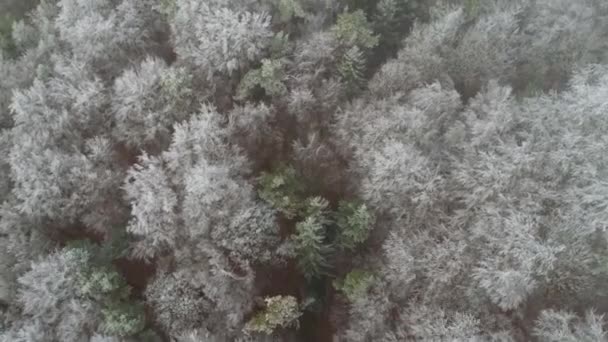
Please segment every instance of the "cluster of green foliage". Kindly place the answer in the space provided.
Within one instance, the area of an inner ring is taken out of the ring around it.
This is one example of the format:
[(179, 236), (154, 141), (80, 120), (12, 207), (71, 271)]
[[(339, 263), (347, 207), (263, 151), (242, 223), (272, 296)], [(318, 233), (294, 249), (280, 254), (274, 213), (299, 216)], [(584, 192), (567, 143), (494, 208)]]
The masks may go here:
[(260, 197), (266, 201), (290, 219), (298, 219), (292, 239), (295, 248), (297, 264), (304, 275), (308, 279), (326, 275), (331, 266), (330, 257), (335, 250), (351, 251), (366, 241), (374, 222), (374, 218), (365, 205), (357, 202), (341, 201), (336, 212), (329, 210), (330, 203), (325, 199), (319, 196), (307, 197), (304, 192), (305, 186), (297, 171), (291, 166), (281, 166), (272, 172), (263, 174), (260, 178)]
[(293, 241), (295, 246), (297, 264), (306, 277), (309, 279), (323, 274), (329, 266), (328, 257), (332, 250), (332, 247), (326, 243), (326, 227), (322, 221), (322, 216), (316, 215), (311, 215), (296, 224), (296, 233), (293, 237)]
[(278, 59), (282, 59), (286, 57), (286, 56), (290, 51), (290, 47), (289, 34), (285, 33), (284, 31), (280, 31), (274, 35), (270, 42), (269, 47), (270, 58), (274, 60)]
[(306, 18), (306, 13), (302, 7), (298, 0), (279, 0), (278, 7), (279, 18), (282, 22), (286, 22), (290, 21), (295, 18)]
[(362, 52), (357, 46), (353, 46), (343, 55), (337, 67), (340, 78), (346, 85), (349, 94), (354, 94), (363, 87), (365, 80), (364, 76), (365, 68), (365, 59)]
[(143, 332), (145, 325), (144, 306), (140, 303), (130, 303), (126, 301), (119, 301), (110, 303), (102, 309), (102, 314), (104, 318), (104, 323), (103, 328), (106, 333), (110, 335), (123, 336), (131, 336)]
[(350, 302), (354, 302), (359, 299), (364, 298), (367, 292), (372, 285), (375, 281), (374, 275), (366, 271), (362, 270), (355, 269), (348, 273), (343, 280), (334, 280), (333, 284), (335, 289), (341, 292)]
[(361, 244), (367, 239), (374, 220), (373, 216), (364, 203), (351, 202), (341, 201), (337, 211), (335, 214), (335, 223), (338, 229), (335, 241), (336, 246), (342, 249), (351, 250)]
[(301, 312), (296, 298), (292, 296), (280, 296), (268, 297), (264, 299), (266, 306), (263, 310), (259, 312), (246, 324), (245, 329), (246, 331), (271, 334), (278, 328), (284, 328), (292, 326), (298, 327), (299, 323), (298, 320), (301, 315)]
[(146, 323), (143, 304), (131, 298), (131, 288), (112, 263), (114, 259), (122, 254), (121, 243), (119, 239), (114, 239), (100, 246), (88, 241), (74, 241), (68, 247), (87, 255), (86, 262), (82, 265), (78, 278), (79, 291), (81, 296), (89, 298), (100, 305), (103, 318), (102, 328), (107, 334), (119, 336), (133, 336), (143, 331)]
[(379, 42), (379, 36), (375, 35), (371, 26), (362, 10), (358, 10), (350, 13), (343, 13), (338, 16), (337, 21), (332, 31), (340, 45), (338, 56), (337, 72), (340, 79), (346, 86), (346, 90), (349, 96), (352, 96), (364, 88), (367, 59), (366, 57), (370, 50), (377, 46)]
[(297, 232), (293, 239), (295, 247), (297, 265), (306, 278), (311, 279), (326, 274), (329, 267), (328, 256), (331, 252), (331, 248), (324, 243), (324, 227), (311, 218), (309, 218), (304, 221), (297, 224), (296, 228)]
[(282, 61), (277, 59), (264, 59), (261, 66), (259, 68), (250, 70), (242, 79), (237, 93), (237, 98), (243, 100), (253, 95), (256, 88), (259, 87), (264, 90), (266, 96), (274, 97), (278, 97), (287, 93), (287, 89), (283, 81), (284, 76), (283, 65)]
[(15, 44), (12, 38), (12, 27), (14, 19), (10, 14), (0, 14), (0, 52), (9, 57), (14, 57), (17, 51)]
[(289, 166), (280, 166), (271, 173), (263, 172), (259, 178), (259, 186), (260, 184), (259, 197), (270, 204), (288, 218), (295, 218), (301, 211), (303, 204), (301, 197), (304, 187), (299, 178), (299, 176), (294, 168)]
[(14, 23), (25, 18), (28, 12), (39, 3), (39, 0), (4, 0), (0, 2), (0, 53), (6, 58), (10, 58), (14, 59), (18, 57), (19, 53), (18, 49), (13, 38), (12, 32)]
[(108, 297), (118, 298), (123, 299), (128, 298), (130, 291), (124, 280), (116, 270), (106, 267), (95, 267), (81, 271), (79, 277), (79, 287), (82, 294), (86, 296), (89, 296), (97, 300), (102, 300)]
[(337, 39), (341, 45), (349, 48), (355, 46), (357, 46), (362, 49), (373, 49), (378, 43), (378, 36), (373, 34), (370, 23), (367, 20), (365, 13), (361, 9), (350, 13), (343, 13), (338, 16), (336, 23), (332, 30)]
[(159, 3), (159, 10), (164, 14), (168, 16), (172, 15), (176, 12), (177, 8), (177, 1), (175, 0), (160, 0)]
[(476, 18), (478, 16), (480, 9), (480, 1), (478, 0), (465, 0), (464, 7), (464, 8), (467, 18), (472, 19)]

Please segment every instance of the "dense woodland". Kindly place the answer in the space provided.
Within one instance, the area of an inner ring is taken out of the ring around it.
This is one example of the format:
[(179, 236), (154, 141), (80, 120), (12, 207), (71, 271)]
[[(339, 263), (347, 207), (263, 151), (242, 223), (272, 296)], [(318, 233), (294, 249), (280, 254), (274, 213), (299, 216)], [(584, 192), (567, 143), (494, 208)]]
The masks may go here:
[(604, 0), (40, 0), (0, 0), (0, 342), (297, 342), (503, 341), (582, 342), (608, 341), (608, 303), (608, 2)]

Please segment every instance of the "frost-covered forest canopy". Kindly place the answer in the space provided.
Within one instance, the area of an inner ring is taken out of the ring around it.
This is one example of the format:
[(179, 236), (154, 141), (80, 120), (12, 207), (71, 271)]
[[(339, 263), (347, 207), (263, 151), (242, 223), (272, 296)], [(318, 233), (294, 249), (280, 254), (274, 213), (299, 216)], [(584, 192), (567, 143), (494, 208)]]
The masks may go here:
[(608, 189), (608, 0), (0, 0), (0, 342), (309, 342), (492, 341), (589, 342), (608, 341)]

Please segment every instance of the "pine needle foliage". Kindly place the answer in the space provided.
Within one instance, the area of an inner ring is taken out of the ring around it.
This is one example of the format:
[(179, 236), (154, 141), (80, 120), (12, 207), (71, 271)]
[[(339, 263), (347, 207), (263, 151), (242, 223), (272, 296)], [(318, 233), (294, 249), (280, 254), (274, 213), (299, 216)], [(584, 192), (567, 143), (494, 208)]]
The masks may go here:
[(266, 96), (273, 97), (279, 97), (287, 93), (287, 89), (283, 81), (284, 77), (283, 64), (281, 60), (264, 59), (260, 68), (249, 71), (243, 78), (239, 86), (237, 99), (243, 100), (253, 95), (257, 86), (264, 90)]
[(476, 18), (478, 15), (480, 11), (480, 0), (465, 0), (464, 9), (465, 9), (465, 13), (468, 19), (472, 20)]
[(343, 55), (337, 67), (341, 81), (346, 85), (348, 93), (351, 95), (355, 94), (363, 88), (365, 80), (364, 76), (366, 60), (361, 50), (357, 46), (353, 46)]
[(139, 303), (135, 304), (121, 301), (110, 303), (102, 309), (102, 313), (104, 321), (102, 330), (109, 335), (122, 336), (132, 336), (142, 331), (145, 326), (144, 310), (143, 305)]
[(295, 247), (296, 255), (296, 261), (300, 270), (308, 280), (323, 275), (327, 270), (330, 265), (328, 256), (332, 249), (325, 243), (326, 235), (326, 228), (321, 221), (321, 217), (314, 215), (308, 217), (303, 221), (296, 224), (296, 232), (292, 239)]
[(99, 246), (86, 241), (74, 243), (71, 248), (91, 256), (82, 265), (77, 277), (78, 290), (81, 296), (87, 297), (101, 305), (101, 310), (103, 321), (101, 325), (104, 332), (110, 335), (123, 336), (134, 336), (143, 330), (145, 326), (145, 317), (143, 305), (131, 299), (131, 288), (112, 264), (112, 257), (108, 258), (108, 248)]
[(177, 9), (177, 0), (160, 0), (159, 3), (158, 7), (160, 12), (170, 17), (176, 13)]
[(273, 60), (279, 60), (287, 57), (290, 52), (291, 44), (290, 46), (289, 35), (283, 31), (279, 31), (281, 32), (276, 33), (272, 39), (269, 45), (270, 59)]
[(269, 173), (265, 172), (260, 176), (258, 182), (260, 186), (259, 193), (259, 197), (268, 203), (278, 210), (288, 218), (295, 218), (303, 208), (303, 203), (302, 194), (304, 187), (298, 174), (294, 168), (290, 166), (282, 165)]
[(354, 302), (365, 297), (369, 289), (374, 283), (376, 281), (374, 275), (367, 271), (355, 269), (348, 273), (343, 280), (334, 280), (333, 284), (335, 289), (341, 292), (350, 302)]
[(336, 67), (338, 76), (345, 86), (347, 95), (351, 97), (359, 93), (364, 86), (367, 63), (367, 53), (379, 44), (379, 37), (373, 33), (371, 26), (362, 10), (358, 10), (351, 13), (345, 12), (338, 16), (337, 21), (332, 31), (339, 45), (337, 53), (338, 59)]
[(0, 54), (11, 58), (16, 57), (17, 49), (16, 45), (12, 38), (12, 27), (14, 19), (10, 15), (6, 14), (0, 14)]
[(329, 224), (329, 203), (326, 199), (319, 196), (314, 196), (316, 197), (311, 197), (306, 200), (302, 212), (302, 216), (307, 217), (314, 217), (322, 223), (325, 224)]
[(368, 237), (373, 225), (375, 219), (365, 204), (354, 202), (341, 201), (337, 211), (335, 214), (335, 224), (337, 228), (337, 234), (334, 242), (337, 247), (344, 250), (351, 250), (362, 244)]
[(245, 326), (245, 331), (252, 332), (262, 333), (270, 335), (279, 328), (298, 327), (298, 319), (301, 315), (296, 297), (288, 296), (277, 295), (279, 296), (268, 297), (264, 299), (266, 306), (263, 310), (255, 315)]
[(303, 8), (299, 1), (301, 0), (279, 0), (278, 6), (279, 18), (282, 22), (288, 22), (295, 18), (306, 18), (306, 13)]
[(374, 35), (373, 31), (370, 24), (367, 20), (365, 14), (362, 10), (358, 10), (351, 13), (343, 13), (338, 16), (337, 21), (332, 30), (337, 39), (342, 46), (349, 48), (355, 46), (357, 46), (362, 49), (370, 49), (374, 47), (378, 44), (378, 36)]

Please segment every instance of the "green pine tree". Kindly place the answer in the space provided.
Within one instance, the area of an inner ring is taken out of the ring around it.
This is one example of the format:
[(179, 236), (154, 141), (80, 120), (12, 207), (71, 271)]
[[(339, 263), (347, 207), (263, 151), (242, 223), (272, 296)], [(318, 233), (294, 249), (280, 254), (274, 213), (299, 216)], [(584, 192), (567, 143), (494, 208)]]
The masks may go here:
[(374, 34), (370, 24), (367, 20), (365, 14), (362, 10), (358, 10), (351, 13), (343, 13), (338, 16), (337, 21), (332, 30), (337, 39), (343, 47), (349, 48), (356, 46), (362, 49), (370, 49), (375, 47), (378, 43), (378, 36)]
[(298, 303), (296, 298), (292, 296), (280, 296), (266, 297), (265, 300), (266, 306), (264, 310), (256, 314), (245, 326), (245, 330), (248, 331), (271, 334), (278, 328), (282, 328), (292, 326), (298, 327), (298, 319), (301, 314)]
[(343, 200), (340, 204), (336, 214), (336, 225), (338, 229), (335, 241), (335, 245), (342, 249), (352, 250), (365, 241), (368, 237), (373, 225), (374, 217), (368, 210), (365, 204), (360, 204), (353, 202), (344, 202)]
[(364, 87), (365, 81), (364, 74), (366, 61), (360, 49), (356, 45), (347, 51), (342, 57), (338, 66), (338, 72), (343, 83), (345, 84), (350, 95), (356, 94), (358, 92)]
[(304, 189), (303, 185), (296, 170), (292, 167), (288, 166), (281, 166), (271, 172), (263, 172), (258, 181), (260, 186), (259, 194), (260, 198), (267, 202), (283, 214), (288, 218), (294, 218), (299, 214), (303, 206), (303, 200), (301, 195)]
[(297, 257), (296, 257), (298, 266), (308, 280), (318, 276), (322, 275), (329, 266), (328, 255), (331, 251), (331, 248), (325, 244), (325, 228), (318, 216), (313, 215), (308, 217), (303, 221), (296, 224), (296, 233), (293, 240)]
[(238, 90), (237, 99), (242, 100), (253, 95), (256, 88), (259, 87), (264, 90), (266, 96), (277, 97), (281, 96), (287, 93), (287, 89), (283, 81), (284, 75), (283, 68), (283, 64), (281, 60), (264, 59), (260, 68), (250, 70), (242, 79)]

